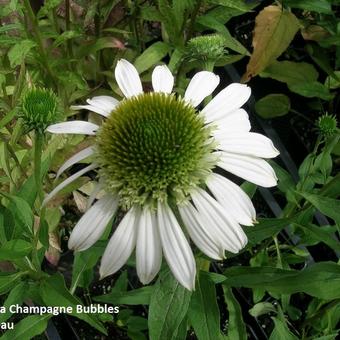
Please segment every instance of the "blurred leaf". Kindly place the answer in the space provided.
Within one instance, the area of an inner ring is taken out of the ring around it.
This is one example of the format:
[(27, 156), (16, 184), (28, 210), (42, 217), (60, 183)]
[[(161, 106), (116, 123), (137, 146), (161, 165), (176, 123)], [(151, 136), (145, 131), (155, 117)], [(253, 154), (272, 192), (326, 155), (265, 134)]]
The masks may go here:
[(148, 320), (150, 340), (157, 340), (161, 339), (174, 340), (178, 340), (178, 332), (182, 322), (185, 318), (188, 310), (191, 296), (192, 293), (179, 284), (177, 280), (172, 275), (170, 271), (166, 270), (161, 273), (154, 287), (154, 291), (151, 297), (149, 309), (149, 318)]
[(276, 313), (276, 309), (271, 302), (261, 302), (256, 304), (249, 310), (249, 314), (254, 317), (256, 318), (262, 315), (271, 313), (272, 312)]
[(46, 328), (49, 320), (52, 316), (52, 314), (45, 314), (41, 315), (35, 315), (29, 316), (16, 323), (14, 328), (6, 332), (0, 339), (3, 340), (29, 340), (42, 333)]
[(14, 285), (21, 279), (22, 273), (18, 272), (17, 273), (7, 272), (0, 272), (0, 294), (4, 294), (6, 293), (13, 288)]
[(297, 8), (302, 9), (308, 11), (313, 11), (318, 13), (331, 14), (332, 14), (332, 11), (331, 4), (329, 0), (298, 0), (300, 1), (292, 0), (286, 0), (282, 1), (284, 5), (294, 8)]
[(292, 294), (302, 292), (321, 299), (336, 299), (340, 298), (339, 282), (340, 280), (340, 265), (332, 262), (320, 262), (312, 265), (302, 270), (287, 270), (270, 267), (232, 267), (225, 270), (223, 274), (227, 277), (223, 284), (234, 287), (261, 288), (274, 293), (281, 294)]
[(330, 100), (333, 98), (333, 94), (330, 93), (328, 88), (324, 85), (322, 83), (315, 81), (311, 81), (313, 82), (305, 82), (289, 84), (288, 86), (290, 90), (291, 91), (296, 93), (302, 96), (311, 98), (315, 97), (320, 98), (326, 100)]
[(245, 324), (242, 317), (242, 311), (240, 305), (234, 295), (231, 288), (226, 288), (228, 287), (223, 286), (224, 296), (227, 305), (229, 317), (228, 322), (228, 338), (231, 340), (237, 339), (238, 340), (244, 340), (248, 339)]
[(207, 276), (200, 273), (196, 282), (195, 290), (192, 295), (188, 312), (188, 317), (198, 339), (215, 340), (220, 339), (220, 318), (218, 306), (216, 300), (216, 296), (215, 285)]
[(294, 14), (281, 8), (278, 6), (268, 6), (261, 11), (256, 18), (253, 40), (253, 52), (250, 58), (245, 75), (241, 78), (245, 81), (248, 81), (261, 72), (287, 49), (299, 28), (299, 22)]
[(272, 118), (283, 116), (289, 112), (290, 108), (290, 98), (283, 94), (269, 94), (256, 102), (255, 107), (256, 113), (263, 118), (267, 119)]
[(8, 53), (8, 57), (10, 62), (11, 67), (13, 68), (21, 64), (25, 58), (32, 48), (36, 46), (36, 43), (31, 40), (27, 39), (19, 42), (12, 47)]
[(32, 244), (29, 242), (19, 239), (14, 239), (16, 240), (11, 240), (3, 244), (0, 249), (0, 260), (11, 260), (19, 258), (26, 256), (31, 252), (32, 248)]
[(108, 48), (117, 48), (117, 42), (116, 38), (112, 37), (101, 37), (103, 38), (96, 39), (89, 42), (87, 42), (81, 45), (79, 49), (76, 51), (77, 59), (81, 59), (85, 56), (95, 53), (100, 50)]
[(247, 2), (243, 0), (210, 0), (207, 2), (214, 4), (220, 5), (224, 7), (226, 7), (236, 9), (241, 12), (245, 12), (245, 13), (249, 11), (253, 8), (257, 6), (259, 3), (259, 1), (258, 0), (250, 1)]
[(306, 82), (312, 81), (316, 81), (318, 77), (318, 73), (314, 66), (311, 64), (303, 62), (281, 61), (274, 61), (260, 73), (260, 77), (266, 78), (268, 77), (288, 84)]
[(271, 334), (269, 340), (283, 340), (281, 339), (288, 340), (300, 340), (292, 333), (291, 333), (286, 324), (278, 318), (274, 317), (272, 317), (273, 320), (275, 325), (274, 329)]
[(135, 61), (134, 64), (138, 71), (141, 73), (147, 70), (163, 59), (169, 52), (171, 47), (167, 44), (163, 42), (156, 42), (145, 50)]
[(328, 76), (325, 81), (324, 85), (328, 88), (333, 89), (340, 88), (340, 71), (336, 71), (334, 72), (338, 79), (337, 79), (332, 76)]

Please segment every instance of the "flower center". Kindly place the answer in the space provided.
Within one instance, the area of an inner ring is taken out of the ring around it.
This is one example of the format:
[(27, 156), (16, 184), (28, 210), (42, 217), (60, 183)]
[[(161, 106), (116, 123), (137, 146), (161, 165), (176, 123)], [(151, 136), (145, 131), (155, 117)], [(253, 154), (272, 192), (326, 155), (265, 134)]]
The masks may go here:
[(128, 208), (135, 204), (142, 205), (148, 203), (155, 204), (157, 200), (173, 200), (177, 203), (186, 199), (191, 189), (203, 183), (215, 164), (210, 157), (213, 147), (210, 137), (210, 131), (205, 125), (202, 117), (198, 116), (196, 110), (182, 99), (178, 99), (174, 96), (160, 93), (146, 93), (122, 101), (103, 124), (97, 135), (97, 161), (100, 166), (100, 174), (104, 179), (107, 190), (119, 195), (121, 206)]

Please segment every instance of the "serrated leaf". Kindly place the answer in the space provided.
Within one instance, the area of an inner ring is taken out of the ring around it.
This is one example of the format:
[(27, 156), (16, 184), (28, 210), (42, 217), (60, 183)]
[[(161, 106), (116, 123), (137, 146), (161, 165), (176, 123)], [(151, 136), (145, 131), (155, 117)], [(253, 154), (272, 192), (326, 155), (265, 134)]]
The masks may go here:
[(255, 27), (253, 39), (253, 52), (248, 63), (246, 72), (243, 77), (243, 81), (248, 81), (261, 72), (281, 55), (288, 47), (299, 28), (299, 22), (294, 14), (281, 8), (278, 6), (268, 6), (261, 11), (256, 18), (255, 23)]
[(288, 84), (306, 82), (312, 81), (316, 81), (318, 77), (318, 73), (314, 66), (311, 64), (303, 62), (281, 61), (274, 61), (260, 73), (260, 76), (264, 78), (271, 78)]
[(289, 112), (290, 108), (290, 98), (283, 94), (269, 94), (256, 102), (255, 107), (256, 113), (263, 118), (267, 119), (272, 118), (283, 116)]
[(189, 306), (191, 295), (192, 293), (179, 284), (177, 280), (172, 275), (169, 270), (161, 273), (154, 287), (155, 288), (150, 300), (148, 324), (149, 326), (149, 335), (151, 340), (165, 339), (169, 340), (173, 340), (177, 339), (177, 333), (182, 323), (186, 316)]

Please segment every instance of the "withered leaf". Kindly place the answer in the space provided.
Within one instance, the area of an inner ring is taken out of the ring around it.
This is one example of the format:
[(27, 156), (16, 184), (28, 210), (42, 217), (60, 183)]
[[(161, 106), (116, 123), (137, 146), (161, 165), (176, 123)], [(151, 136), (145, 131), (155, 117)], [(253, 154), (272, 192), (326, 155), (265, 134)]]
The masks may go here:
[(300, 26), (299, 22), (294, 14), (277, 6), (267, 6), (260, 12), (256, 18), (253, 39), (253, 52), (248, 63), (246, 73), (242, 76), (242, 81), (246, 82), (258, 74), (281, 55), (287, 48), (293, 39)]

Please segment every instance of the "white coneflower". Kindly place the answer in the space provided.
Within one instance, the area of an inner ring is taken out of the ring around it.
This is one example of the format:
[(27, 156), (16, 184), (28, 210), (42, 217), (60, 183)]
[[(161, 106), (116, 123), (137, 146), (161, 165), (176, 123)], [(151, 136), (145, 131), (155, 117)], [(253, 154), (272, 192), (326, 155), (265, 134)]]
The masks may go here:
[[(125, 60), (119, 60), (115, 70), (116, 80), (126, 99), (119, 101), (112, 97), (100, 96), (87, 100), (88, 105), (76, 106), (98, 113), (106, 118), (101, 126), (82, 121), (71, 121), (50, 125), (47, 130), (53, 133), (77, 133), (97, 136), (95, 145), (76, 154), (61, 167), (58, 175), (72, 165), (90, 155), (94, 156), (94, 162), (71, 176), (55, 188), (45, 199), (45, 203), (65, 186), (88, 171), (97, 168), (106, 195), (93, 204), (78, 222), (69, 238), (69, 248), (79, 251), (87, 249), (99, 239), (118, 208), (125, 210), (126, 214), (114, 232), (103, 255), (100, 268), (101, 278), (114, 273), (124, 265), (135, 248), (137, 273), (142, 283), (147, 284), (156, 276), (160, 268), (163, 254), (173, 274), (182, 285), (191, 291), (194, 287), (196, 269), (195, 260), (186, 233), (201, 251), (213, 259), (222, 260), (226, 251), (237, 253), (247, 244), (247, 237), (240, 225), (252, 225), (256, 218), (255, 211), (250, 199), (241, 188), (223, 176), (213, 172), (215, 168), (220, 168), (260, 186), (269, 187), (276, 185), (277, 179), (271, 166), (263, 158), (275, 158), (279, 153), (268, 138), (260, 134), (251, 132), (247, 113), (240, 108), (249, 98), (251, 91), (246, 85), (234, 83), (225, 88), (201, 110), (197, 109), (198, 105), (215, 90), (219, 82), (219, 77), (213, 73), (204, 71), (197, 73), (190, 82), (183, 99), (172, 94), (174, 79), (167, 66), (157, 66), (152, 73), (153, 92), (144, 94), (138, 73), (134, 66)], [(180, 226), (185, 225), (186, 232)]]

